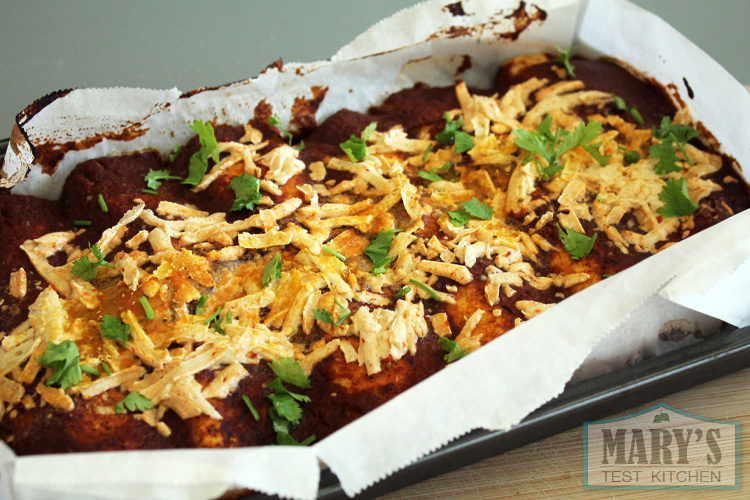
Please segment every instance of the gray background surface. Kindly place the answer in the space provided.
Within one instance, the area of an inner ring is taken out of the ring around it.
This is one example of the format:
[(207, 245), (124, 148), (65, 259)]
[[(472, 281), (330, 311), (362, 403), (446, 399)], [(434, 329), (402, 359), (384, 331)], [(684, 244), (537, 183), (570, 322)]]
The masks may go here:
[[(189, 90), (199, 87), (217, 85), (252, 77), (277, 58), (289, 62), (306, 62), (325, 59), (377, 21), (417, 2), (406, 0), (349, 1), (339, 0), (259, 0), (203, 2), (179, 0), (110, 2), (87, 0), (48, 1), (34, 0), (9, 0), (3, 7), (0, 24), (0, 138), (9, 136), (14, 115), (37, 98), (55, 90), (77, 87), (129, 86)], [(750, 0), (633, 0), (637, 4), (655, 12), (711, 55), (741, 82), (750, 84), (750, 66), (746, 62), (750, 39)]]

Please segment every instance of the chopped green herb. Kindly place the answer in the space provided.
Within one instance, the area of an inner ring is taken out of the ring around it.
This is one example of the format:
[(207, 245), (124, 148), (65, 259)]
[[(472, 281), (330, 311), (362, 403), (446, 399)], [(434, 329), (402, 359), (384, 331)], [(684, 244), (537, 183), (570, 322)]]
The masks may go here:
[(424, 152), (422, 157), (422, 161), (425, 162), (426, 162), (429, 154), (433, 148), (434, 144), (433, 143), (429, 143)]
[(459, 117), (458, 120), (453, 121), (450, 116), (449, 112), (444, 112), (444, 118), (446, 122), (444, 130), (436, 135), (435, 137), (441, 144), (445, 144), (449, 143), (454, 140), (456, 132), (462, 128), (464, 124), (464, 121), (462, 117)]
[(208, 301), (209, 297), (207, 294), (201, 294), (201, 295), (197, 302), (195, 310), (195, 314), (198, 315), (203, 314), (206, 305)]
[(303, 151), (301, 150), (305, 149), (305, 144), (303, 139), (298, 145), (298, 146), (293, 149), (296, 149), (298, 151)]
[(156, 317), (154, 312), (146, 296), (141, 296), (139, 299), (145, 314), (145, 318), (148, 320), (152, 320)]
[(194, 186), (199, 184), (208, 169), (208, 160), (211, 159), (217, 164), (219, 163), (220, 150), (215, 136), (213, 126), (209, 123), (205, 123), (200, 120), (195, 120), (190, 127), (198, 136), (201, 148), (191, 156), (188, 169), (189, 175), (182, 183)]
[(467, 213), (476, 218), (484, 220), (491, 220), (493, 216), (494, 212), (494, 208), (490, 207), (489, 206), (478, 201), (476, 197), (474, 197), (470, 200), (465, 202), (461, 202), (462, 207), (463, 206)]
[(230, 188), (235, 192), (235, 199), (230, 211), (238, 211), (243, 209), (252, 210), (260, 203), (262, 197), (260, 193), (260, 180), (253, 176), (243, 173), (241, 175), (234, 177), (230, 183)]
[(445, 337), (439, 337), (438, 342), (443, 348), (447, 353), (444, 357), (445, 363), (450, 363), (459, 359), (467, 355), (465, 351), (461, 348), (459, 344), (452, 340)]
[(149, 399), (137, 392), (131, 392), (120, 402), (115, 405), (115, 412), (118, 414), (122, 414), (128, 411), (133, 412), (141, 412), (153, 408), (153, 404)]
[(420, 171), (416, 174), (421, 178), (427, 180), (430, 182), (437, 182), (445, 180), (439, 175), (434, 172), (436, 171)]
[(471, 135), (465, 132), (461, 131), (457, 131), (455, 134), (455, 152), (459, 154), (466, 152), (470, 150), (475, 147), (474, 139)]
[(449, 211), (448, 214), (450, 220), (453, 225), (459, 227), (463, 226), (471, 220), (471, 217), (484, 220), (491, 220), (494, 213), (494, 208), (480, 202), (474, 196), (471, 200), (461, 203), (464, 210), (460, 211)]
[(583, 148), (586, 151), (602, 166), (606, 166), (611, 158), (611, 155), (604, 156), (600, 153), (599, 149), (602, 145), (602, 141), (596, 143), (588, 145), (584, 145)]
[(407, 286), (404, 286), (397, 293), (394, 297), (394, 300), (398, 300), (404, 298), (411, 290), (411, 288)]
[(300, 388), (305, 389), (310, 388), (310, 383), (309, 379), (300, 365), (298, 361), (293, 358), (287, 357), (274, 360), (269, 364), (273, 372), (284, 382), (292, 384)]
[(695, 165), (688, 155), (684, 147), (690, 139), (699, 137), (700, 133), (692, 127), (685, 125), (672, 123), (669, 117), (665, 116), (662, 120), (660, 129), (652, 128), (652, 135), (657, 139), (661, 140), (661, 143), (652, 145), (649, 150), (649, 156), (652, 158), (659, 158), (659, 160), (654, 166), (654, 171), (658, 174), (666, 174), (672, 172), (679, 172), (681, 169), (676, 163), (677, 158), (674, 146), (678, 147), (682, 153), (685, 159), (690, 165)]
[(337, 299), (334, 299), (335, 304), (343, 311), (338, 315), (338, 320), (335, 325), (336, 326), (338, 327), (342, 325), (345, 320), (351, 315), (351, 310), (342, 305)]
[(576, 77), (574, 70), (575, 67), (571, 64), (570, 59), (570, 53), (574, 47), (571, 47), (564, 51), (559, 45), (554, 46), (559, 53), (558, 59), (557, 60), (561, 62), (565, 68), (567, 77), (571, 79), (575, 79)]
[(91, 226), (92, 224), (92, 222), (87, 220), (77, 220), (73, 222), (73, 225), (77, 227), (84, 227)]
[(443, 171), (448, 170), (451, 168), (451, 164), (450, 161), (446, 161), (442, 166), (434, 170), (437, 171)]
[(39, 364), (51, 367), (54, 373), (52, 377), (47, 380), (46, 385), (57, 385), (63, 389), (67, 389), (79, 383), (82, 378), (80, 363), (80, 356), (78, 346), (73, 342), (69, 340), (65, 340), (58, 345), (48, 341), (46, 350), (38, 359)]
[(183, 146), (177, 145), (173, 148), (173, 152), (169, 154), (169, 161), (170, 163), (174, 162), (177, 156), (181, 151)]
[(387, 230), (381, 230), (375, 238), (371, 242), (369, 246), (365, 249), (365, 253), (375, 266), (370, 271), (374, 274), (383, 274), (385, 271), (385, 267), (395, 260), (395, 257), (387, 257), (389, 250), (395, 234), (401, 231), (397, 229), (391, 229)]
[(97, 198), (99, 206), (103, 213), (109, 213), (109, 210), (105, 200), (102, 194), (100, 193)]
[(145, 188), (140, 190), (142, 191), (140, 192), (148, 194), (157, 195), (161, 196), (162, 194), (154, 190)]
[(214, 324), (214, 328), (216, 332), (222, 335), (227, 335), (224, 329), (221, 325), (222, 321), (228, 323), (226, 324), (231, 324), (231, 315), (228, 311), (223, 320), (221, 316), (222, 309), (220, 306), (212, 315), (203, 322), (204, 325), (209, 325), (212, 321)]
[(620, 97), (613, 93), (611, 93), (612, 98), (613, 97), (616, 109), (619, 111), (628, 111), (628, 108), (624, 100)]
[[(553, 136), (551, 131), (552, 119), (551, 115), (547, 115), (539, 125), (536, 131), (528, 131), (524, 129), (515, 129), (514, 134), (518, 137), (514, 144), (532, 154), (523, 160), (523, 164), (533, 161), (538, 165), (541, 177), (547, 180), (563, 170), (563, 166), (558, 163), (558, 158), (576, 147), (588, 145), (601, 133), (601, 123), (594, 121), (579, 125), (572, 133), (558, 126)], [(537, 155), (548, 162), (546, 166), (539, 158), (533, 156)]]
[(604, 273), (600, 276), (603, 278), (607, 278), (613, 276), (610, 274)]
[(314, 319), (328, 323), (333, 325), (334, 321), (329, 311), (325, 309), (313, 309), (313, 313)]
[(637, 151), (631, 150), (632, 151), (628, 151), (624, 154), (623, 158), (626, 164), (627, 165), (631, 164), (636, 163), (641, 160), (640, 159), (640, 155)]
[(645, 121), (639, 112), (636, 108), (633, 108), (629, 110), (634, 119), (638, 124), (643, 125), (645, 124)]
[(290, 146), (292, 145), (293, 137), (291, 133), (287, 129), (283, 127), (279, 118), (275, 112), (268, 122), (269, 126), (275, 126), (279, 128), (288, 138), (288, 143)]
[(167, 170), (156, 170), (150, 169), (148, 173), (144, 178), (147, 184), (147, 188), (150, 190), (155, 190), (162, 186), (163, 181), (173, 179), (180, 179), (180, 177), (170, 175), (170, 172)]
[(292, 358), (281, 358), (271, 362), (270, 367), (278, 377), (266, 386), (274, 392), (268, 396), (272, 403), (268, 413), (277, 436), (277, 443), (281, 445), (307, 445), (315, 439), (314, 435), (300, 443), (293, 439), (290, 434), (290, 430), (300, 422), (302, 411), (299, 402), (311, 402), (310, 397), (289, 391), (283, 386), (282, 382), (289, 383), (301, 388), (305, 389), (310, 387), (310, 381), (297, 361)]
[(107, 376), (108, 376), (112, 374), (112, 371), (109, 365), (106, 361), (102, 360), (101, 363), (101, 365), (105, 372)]
[(563, 229), (557, 224), (558, 231), (558, 236), (567, 252), (575, 261), (589, 255), (593, 248), (597, 236), (595, 233), (593, 237), (589, 237), (572, 229), (568, 228)]
[(96, 277), (98, 268), (103, 266), (112, 268), (116, 268), (111, 264), (106, 262), (103, 254), (100, 250), (98, 246), (95, 244), (89, 247), (91, 252), (97, 260), (94, 262), (89, 259), (88, 256), (83, 256), (75, 261), (72, 266), (71, 271), (74, 275), (83, 279), (86, 281), (91, 281)]
[(98, 370), (90, 366), (81, 364), (80, 366), (82, 372), (92, 376), (99, 377), (101, 374)]
[(351, 135), (349, 140), (340, 144), (341, 149), (343, 150), (352, 162), (362, 161), (366, 156), (366, 143), (370, 136), (377, 126), (377, 122), (372, 122), (363, 130), (361, 138)]
[(669, 178), (666, 182), (662, 190), (658, 195), (660, 200), (664, 202), (664, 206), (657, 211), (659, 215), (665, 217), (678, 217), (690, 215), (698, 210), (699, 205), (691, 200), (688, 194), (688, 182), (685, 178), (675, 179)]
[(281, 271), (282, 265), (281, 258), (281, 254), (278, 252), (264, 265), (262, 273), (262, 283), (264, 287), (268, 287), (271, 281), (275, 279), (281, 278)]
[(332, 255), (338, 259), (343, 262), (346, 262), (346, 257), (338, 252), (329, 248), (325, 246), (322, 246), (322, 250)]
[(242, 398), (245, 404), (253, 417), (253, 418), (257, 423), (260, 419), (260, 416), (255, 408), (252, 403), (250, 399), (247, 395), (243, 394)]
[(461, 227), (465, 225), (470, 221), (472, 217), (466, 211), (462, 210), (460, 211), (449, 211), (448, 213), (449, 219), (452, 224), (457, 227)]
[(441, 301), (440, 297), (432, 288), (427, 285), (413, 279), (410, 279), (409, 282), (417, 286), (426, 292), (433, 298), (436, 300)]
[(123, 323), (119, 318), (108, 314), (103, 316), (102, 321), (99, 323), (101, 335), (107, 338), (120, 342), (123, 348), (124, 348), (129, 339), (131, 327), (128, 325)]

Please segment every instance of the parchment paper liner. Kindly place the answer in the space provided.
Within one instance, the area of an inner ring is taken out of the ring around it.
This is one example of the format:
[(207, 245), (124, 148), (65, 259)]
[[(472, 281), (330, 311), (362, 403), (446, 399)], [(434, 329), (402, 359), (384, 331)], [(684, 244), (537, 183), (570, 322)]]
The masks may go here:
[[(0, 442), (0, 491), (22, 499), (47, 498), (173, 498), (198, 499), (214, 497), (229, 489), (245, 487), (296, 498), (315, 497), (321, 460), (337, 474), (347, 494), (355, 494), (376, 481), (475, 428), (506, 429), (559, 393), (577, 369), (582, 377), (636, 358), (655, 345), (655, 332), (668, 319), (685, 318), (715, 325), (709, 315), (742, 327), (748, 323), (748, 309), (737, 291), (750, 289), (750, 236), (747, 232), (749, 212), (738, 215), (572, 297), (447, 368), (393, 400), (309, 448), (266, 447), (225, 450), (178, 450), (16, 457)], [(286, 122), (295, 96), (308, 95), (314, 85), (328, 86), (328, 94), (318, 112), (319, 121), (341, 107), (364, 110), (390, 93), (423, 80), (433, 85), (451, 85), (466, 53), (471, 55), (472, 67), (460, 76), (475, 86), (489, 86), (498, 63), (516, 54), (576, 45), (588, 55), (608, 54), (671, 86), (673, 93), (690, 106), (691, 112), (741, 164), (750, 165), (750, 98), (725, 70), (661, 20), (639, 8), (619, 0), (596, 1), (551, 0), (534, 3), (548, 14), (543, 22), (532, 22), (514, 42), (500, 36), (513, 30), (510, 14), (519, 6), (515, 1), (462, 2), (466, 16), (454, 16), (442, 7), (448, 2), (430, 2), (405, 10), (367, 31), (327, 62), (286, 65), (282, 71), (270, 70), (254, 80), (181, 98), (178, 90), (108, 89), (78, 90), (58, 99), (23, 125), (31, 142), (82, 140), (104, 130), (112, 137), (133, 124), (144, 134), (130, 141), (103, 139), (87, 150), (69, 152), (51, 179), (34, 166), (27, 180), (13, 191), (56, 197), (61, 180), (76, 163), (88, 158), (151, 147), (165, 154), (192, 134), (187, 126), (195, 118), (237, 124), (249, 121), (256, 103), (265, 98)], [(16, 128), (4, 169), (6, 182), (22, 175), (32, 152)], [(689, 99), (683, 79), (692, 87), (695, 99)], [(468, 36), (451, 36), (467, 27)]]

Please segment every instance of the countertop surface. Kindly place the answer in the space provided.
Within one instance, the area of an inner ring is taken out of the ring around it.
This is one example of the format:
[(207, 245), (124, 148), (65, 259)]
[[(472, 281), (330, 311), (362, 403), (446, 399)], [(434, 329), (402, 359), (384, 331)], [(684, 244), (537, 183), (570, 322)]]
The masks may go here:
[(453, 500), (504, 499), (639, 499), (643, 498), (666, 499), (670, 498), (689, 499), (731, 499), (748, 498), (750, 486), (748, 439), (750, 435), (750, 368), (733, 374), (607, 417), (611, 418), (625, 416), (661, 403), (704, 418), (740, 422), (740, 488), (720, 490), (584, 490), (583, 485), (583, 426), (552, 437), (390, 494), (381, 498), (385, 500), (427, 500), (449, 498)]

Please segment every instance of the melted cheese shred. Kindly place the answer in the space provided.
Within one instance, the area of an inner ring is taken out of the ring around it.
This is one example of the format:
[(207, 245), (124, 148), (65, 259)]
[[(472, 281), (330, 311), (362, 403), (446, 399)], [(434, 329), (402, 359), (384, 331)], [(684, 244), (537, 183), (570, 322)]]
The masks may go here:
[[(324, 359), (341, 350), (347, 363), (356, 363), (372, 376), (382, 371), (385, 364), (416, 353), (419, 339), (432, 332), (440, 336), (452, 336), (467, 353), (480, 347), (484, 323), (505, 318), (502, 307), (525, 285), (540, 291), (560, 291), (591, 284), (591, 275), (583, 269), (540, 275), (537, 264), (543, 258), (561, 259), (561, 243), (540, 233), (554, 223), (583, 232), (583, 223), (592, 224), (622, 252), (656, 252), (675, 231), (690, 229), (690, 218), (659, 217), (660, 195), (666, 178), (687, 179), (690, 198), (696, 203), (721, 187), (704, 178), (721, 168), (721, 157), (686, 146), (693, 163), (667, 176), (654, 173), (655, 159), (646, 157), (626, 165), (623, 150), (647, 151), (657, 141), (650, 132), (613, 115), (594, 115), (606, 128), (596, 141), (610, 161), (603, 167), (579, 147), (559, 158), (563, 171), (549, 180), (541, 180), (536, 163), (523, 161), (528, 153), (516, 147), (514, 129), (534, 131), (544, 116), (551, 115), (555, 126), (571, 130), (582, 122), (571, 110), (582, 105), (601, 110), (613, 99), (609, 94), (587, 90), (581, 82), (532, 79), (511, 88), (504, 96), (474, 96), (463, 82), (455, 87), (460, 108), (449, 113), (464, 120), (463, 131), (473, 134), (475, 147), (463, 155), (425, 135), (411, 139), (400, 126), (370, 135), (365, 158), (355, 163), (342, 155), (306, 166), (295, 149), (284, 144), (259, 157), (257, 152), (267, 145), (261, 132), (249, 126), (241, 142), (219, 144), (225, 156), (194, 190), (201, 191), (242, 163), (242, 172), (262, 177), (261, 189), (278, 197), (287, 183), (295, 182), (294, 196), (258, 209), (231, 224), (223, 213), (210, 213), (165, 200), (154, 211), (139, 203), (102, 234), (97, 244), (117, 269), (100, 268), (93, 285), (72, 274), (73, 261), (91, 252), (71, 246), (77, 232), (50, 233), (21, 245), (33, 266), (49, 285), (30, 306), (28, 320), (2, 338), (0, 349), (0, 415), (21, 402), (28, 390), (56, 408), (73, 409), (76, 395), (88, 400), (112, 389), (145, 395), (156, 407), (138, 416), (167, 436), (171, 430), (159, 420), (169, 408), (185, 419), (203, 415), (219, 421), (222, 417), (210, 401), (229, 397), (248, 374), (244, 365), (286, 357), (298, 358), (308, 375)], [(40, 385), (29, 387), (42, 369), (45, 382), (52, 372), (37, 362), (49, 342), (59, 344), (67, 339), (79, 345), (82, 363), (101, 368), (105, 361), (114, 373), (96, 378), (84, 373), (82, 383), (66, 390)], [(461, 307), (460, 295), (477, 282), (485, 308), (466, 312), (461, 320), (443, 312), (425, 315), (425, 303), (437, 297), (450, 307)], [(374, 236), (383, 229), (399, 229), (386, 255), (391, 262), (376, 276), (365, 250)], [(493, 209), (492, 216), (455, 226), (448, 215), (473, 198)], [(105, 314), (115, 315), (130, 329), (130, 340), (124, 345), (102, 336), (99, 324)], [(553, 304), (518, 299), (516, 322), (539, 315)], [(276, 255), (281, 255), (281, 274), (263, 287), (264, 267)], [(11, 293), (18, 298), (26, 294), (26, 272), (21, 268), (12, 275)], [(426, 181), (416, 176), (419, 171), (436, 171), (451, 180)], [(202, 386), (194, 376), (207, 369), (215, 373), (210, 382)], [(146, 298), (157, 317), (149, 321), (138, 301)], [(54, 266), (49, 259), (60, 251), (68, 254), (67, 263)], [(345, 172), (350, 180), (328, 180), (328, 173)], [(510, 63), (519, 67), (537, 60), (526, 56)], [(426, 235), (425, 220), (433, 221), (438, 230)], [(319, 318), (322, 310), (329, 312), (334, 324)], [(394, 295), (405, 286), (411, 289), (396, 301)], [(448, 161), (452, 170), (438, 172)], [(309, 174), (310, 183), (295, 181)]]

